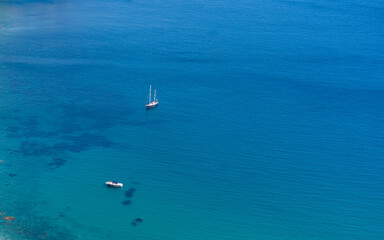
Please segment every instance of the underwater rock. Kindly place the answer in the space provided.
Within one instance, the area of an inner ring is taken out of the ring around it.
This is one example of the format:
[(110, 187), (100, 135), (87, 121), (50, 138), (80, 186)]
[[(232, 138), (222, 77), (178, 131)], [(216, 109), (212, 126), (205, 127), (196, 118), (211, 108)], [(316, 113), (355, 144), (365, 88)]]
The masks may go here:
[(6, 215), (5, 214), (5, 212), (0, 212), (0, 216)]
[(7, 174), (11, 177), (14, 177), (18, 175), (16, 174), (10, 173), (12, 174)]
[(143, 219), (141, 218), (137, 218), (135, 219), (131, 222), (132, 227), (133, 226), (137, 226), (138, 224), (143, 222)]
[(42, 143), (29, 141), (24, 141), (20, 143), (20, 151), (23, 156), (50, 156), (54, 154), (51, 148)]
[(125, 205), (130, 205), (131, 203), (131, 201), (129, 200), (125, 200), (127, 201), (123, 201), (122, 204)]
[(11, 216), (6, 216), (1, 218), (4, 220), (11, 221), (15, 220), (15, 217)]
[(64, 165), (66, 161), (65, 159), (59, 158), (53, 158), (51, 162), (47, 165), (52, 169), (55, 169), (60, 167)]
[(56, 219), (48, 218), (44, 216), (39, 216), (39, 214), (36, 214), (29, 211), (24, 211), (21, 217), (16, 217), (17, 219), (13, 221), (9, 221), (1, 220), (0, 216), (0, 229), (3, 230), (2, 227), (8, 223), (13, 224), (12, 229), (8, 227), (8, 231), (14, 231), (15, 234), (17, 230), (22, 230), (22, 235), (18, 238), (11, 238), (13, 239), (17, 239), (40, 240), (44, 239), (49, 240), (72, 240), (79, 239), (79, 237), (74, 235), (59, 223), (58, 223), (60, 219)]
[(134, 195), (132, 194), (137, 190), (133, 188), (129, 189), (127, 192), (126, 190), (125, 197), (130, 198)]
[(94, 147), (103, 147), (108, 148), (112, 147), (113, 143), (108, 139), (105, 137), (101, 135), (82, 133), (84, 134), (82, 134), (78, 136), (65, 136), (65, 137), (61, 139), (66, 141), (55, 144), (52, 148), (52, 150), (62, 152), (66, 151), (71, 152), (77, 153), (90, 149)]

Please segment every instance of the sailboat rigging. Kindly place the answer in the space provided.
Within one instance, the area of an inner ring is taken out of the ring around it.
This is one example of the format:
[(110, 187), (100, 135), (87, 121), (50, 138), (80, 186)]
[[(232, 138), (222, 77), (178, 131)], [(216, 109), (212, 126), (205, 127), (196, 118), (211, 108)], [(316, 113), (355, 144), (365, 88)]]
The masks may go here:
[(146, 106), (147, 109), (150, 109), (158, 106), (158, 99), (156, 99), (156, 88), (154, 91), (154, 97), (152, 102), (151, 99), (151, 84), (149, 90), (149, 95), (148, 99), (149, 103)]

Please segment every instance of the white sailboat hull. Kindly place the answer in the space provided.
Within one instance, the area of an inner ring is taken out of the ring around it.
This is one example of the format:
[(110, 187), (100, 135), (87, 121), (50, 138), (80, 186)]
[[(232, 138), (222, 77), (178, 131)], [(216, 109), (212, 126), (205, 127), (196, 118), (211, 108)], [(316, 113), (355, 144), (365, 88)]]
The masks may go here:
[(154, 108), (158, 106), (158, 102), (152, 102), (146, 105), (147, 110), (148, 109)]
[(106, 185), (110, 187), (118, 188), (122, 188), (123, 186), (123, 184), (118, 182), (109, 181), (105, 183), (107, 184)]

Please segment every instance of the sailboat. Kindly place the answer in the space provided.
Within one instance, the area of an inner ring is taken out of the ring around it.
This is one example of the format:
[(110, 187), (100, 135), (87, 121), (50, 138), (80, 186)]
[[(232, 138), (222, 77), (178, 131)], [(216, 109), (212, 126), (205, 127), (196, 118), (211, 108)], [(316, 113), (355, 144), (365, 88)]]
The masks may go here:
[(151, 100), (151, 84), (149, 90), (149, 95), (148, 100), (149, 98), (149, 102), (146, 106), (147, 110), (148, 109), (154, 108), (158, 106), (158, 100), (156, 98), (156, 90), (154, 90), (154, 97), (152, 103)]

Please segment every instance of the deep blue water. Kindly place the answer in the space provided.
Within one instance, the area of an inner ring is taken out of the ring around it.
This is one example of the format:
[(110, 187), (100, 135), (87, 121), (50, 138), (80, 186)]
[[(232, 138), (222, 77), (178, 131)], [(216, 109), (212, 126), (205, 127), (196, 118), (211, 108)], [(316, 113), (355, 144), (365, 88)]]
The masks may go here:
[[(80, 239), (195, 240), (230, 239), (301, 240), (316, 239), (339, 240), (384, 240), (384, 1), (261, 0), (253, 1), (148, 0), (86, 1), (19, 1), (0, 1), (0, 215), (17, 217), (9, 226), (5, 220), (0, 220), (0, 239)], [(158, 91), (159, 107), (148, 111), (144, 109), (149, 84)], [(124, 189), (107, 189), (103, 182), (115, 179), (124, 182)], [(131, 223), (137, 218), (143, 219), (135, 225)]]

